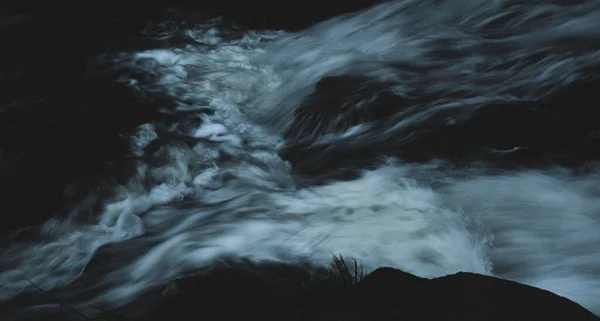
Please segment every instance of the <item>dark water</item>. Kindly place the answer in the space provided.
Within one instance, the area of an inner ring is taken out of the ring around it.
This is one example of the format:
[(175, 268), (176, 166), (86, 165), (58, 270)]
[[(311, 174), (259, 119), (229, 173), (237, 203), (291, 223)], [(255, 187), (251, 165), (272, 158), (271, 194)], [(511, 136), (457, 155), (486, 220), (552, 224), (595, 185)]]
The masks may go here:
[(0, 301), (35, 292), (32, 282), (76, 305), (103, 301), (118, 305), (128, 302), (145, 289), (193, 269), (205, 267), (225, 256), (237, 256), (259, 261), (328, 263), (332, 252), (358, 258), (366, 267), (393, 266), (429, 278), (463, 270), (494, 275), (552, 290), (600, 314), (600, 210), (598, 178), (600, 127), (595, 117), (600, 76), (600, 5), (592, 1), (393, 1), (311, 25), (332, 13), (306, 9), (303, 19), (291, 20), (289, 12), (250, 19), (243, 9), (224, 5), (214, 10), (169, 10), (136, 6), (112, 10), (97, 8), (99, 17), (40, 14), (0, 27), (7, 46), (2, 55), (0, 109), (1, 188), (4, 238), (0, 264)]

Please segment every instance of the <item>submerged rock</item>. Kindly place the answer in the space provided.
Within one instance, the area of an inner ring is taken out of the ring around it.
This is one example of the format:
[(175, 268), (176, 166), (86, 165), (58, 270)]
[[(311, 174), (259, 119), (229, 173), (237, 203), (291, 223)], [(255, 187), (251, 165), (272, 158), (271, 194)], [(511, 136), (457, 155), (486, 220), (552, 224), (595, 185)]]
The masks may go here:
[[(393, 93), (387, 85), (365, 78), (351, 76), (325, 77), (316, 85), (313, 93), (305, 99), (295, 112), (294, 121), (284, 135), (288, 144), (282, 151), (282, 157), (291, 162), (296, 173), (325, 180), (351, 177), (356, 170), (377, 167), (389, 156), (408, 162), (425, 162), (438, 159), (451, 161), (455, 164), (471, 164), (475, 162), (485, 162), (489, 167), (534, 168), (553, 166), (577, 167), (600, 160), (600, 126), (593, 121), (593, 98), (600, 85), (600, 73), (590, 72), (589, 77), (559, 90), (550, 96), (531, 101), (482, 103), (472, 114), (457, 121), (452, 121), (455, 112), (442, 112), (395, 131), (391, 129), (435, 97), (419, 96), (418, 92), (412, 93), (406, 98)], [(362, 126), (353, 133), (346, 135), (353, 127)]]

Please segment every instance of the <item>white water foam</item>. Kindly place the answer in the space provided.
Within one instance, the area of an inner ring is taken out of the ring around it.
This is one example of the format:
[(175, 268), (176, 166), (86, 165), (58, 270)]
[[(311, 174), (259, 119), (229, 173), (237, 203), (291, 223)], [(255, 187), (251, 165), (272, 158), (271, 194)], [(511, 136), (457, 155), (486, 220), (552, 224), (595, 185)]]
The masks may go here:
[[(596, 174), (579, 178), (561, 171), (518, 172), (492, 176), (476, 173), (443, 173), (431, 165), (419, 166), (391, 163), (351, 181), (331, 183), (323, 186), (297, 188), (290, 165), (277, 155), (282, 145), (281, 132), (291, 123), (294, 110), (322, 76), (362, 74), (392, 82), (397, 93), (432, 95), (441, 97), (402, 118), (392, 131), (426, 120), (441, 109), (454, 108), (464, 119), (483, 101), (504, 101), (536, 98), (577, 78), (579, 70), (599, 59), (600, 51), (572, 49), (558, 41), (570, 35), (595, 37), (588, 31), (600, 27), (599, 11), (593, 5), (511, 4), (505, 1), (393, 1), (357, 14), (336, 18), (299, 33), (249, 31), (241, 39), (227, 40), (220, 37), (218, 28), (209, 23), (185, 32), (199, 44), (183, 48), (154, 50), (111, 57), (118, 64), (159, 76), (151, 85), (135, 79), (123, 80), (143, 92), (160, 91), (189, 102), (169, 111), (196, 115), (196, 127), (177, 124), (161, 130), (197, 140), (192, 148), (168, 143), (150, 156), (163, 162), (141, 163), (129, 185), (118, 188), (116, 200), (106, 205), (96, 224), (78, 225), (71, 221), (51, 220), (44, 229), (47, 240), (44, 244), (18, 244), (4, 253), (0, 289), (1, 301), (32, 289), (29, 280), (48, 290), (76, 279), (99, 246), (119, 241), (141, 247), (131, 253), (131, 259), (98, 276), (98, 284), (108, 285), (110, 290), (93, 299), (123, 304), (143, 289), (231, 254), (259, 260), (292, 261), (307, 258), (318, 264), (328, 264), (332, 253), (359, 258), (368, 269), (387, 264), (428, 278), (463, 271), (498, 275), (561, 293), (600, 314), (600, 256), (594, 244), (600, 243), (600, 204), (596, 199)], [(160, 136), (156, 124), (142, 126), (133, 141), (134, 152), (141, 155), (148, 144)], [(504, 25), (504, 37), (493, 37), (490, 30), (493, 23)], [(339, 139), (361, 139), (362, 129), (340, 134)], [(452, 92), (467, 92), (478, 99), (443, 98)], [(418, 73), (402, 67), (408, 64), (427, 73)], [(153, 60), (152, 69), (140, 62)], [(447, 47), (447, 57), (436, 52)], [(206, 107), (214, 111), (212, 115), (202, 112)], [(546, 59), (533, 60), (542, 53)], [(336, 142), (328, 135), (326, 143)]]

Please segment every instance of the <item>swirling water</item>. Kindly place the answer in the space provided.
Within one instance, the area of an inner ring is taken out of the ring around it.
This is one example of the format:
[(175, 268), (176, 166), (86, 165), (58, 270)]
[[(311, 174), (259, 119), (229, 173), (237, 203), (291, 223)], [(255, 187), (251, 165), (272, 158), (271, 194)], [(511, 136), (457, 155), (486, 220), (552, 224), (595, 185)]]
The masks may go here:
[[(147, 288), (225, 257), (237, 256), (259, 261), (307, 261), (327, 265), (333, 252), (359, 259), (366, 267), (393, 266), (427, 278), (465, 271), (494, 275), (551, 290), (600, 314), (600, 229), (599, 172), (594, 166), (583, 174), (559, 167), (490, 170), (484, 161), (467, 168), (447, 166), (452, 161), (443, 157), (418, 163), (403, 160), (403, 143), (424, 127), (443, 127), (467, 122), (485, 106), (537, 101), (589, 76), (586, 71), (600, 66), (600, 5), (593, 1), (564, 2), (556, 1), (401, 1), (387, 2), (359, 12), (339, 16), (300, 31), (252, 30), (233, 32), (218, 19), (206, 20), (186, 28), (172, 28), (178, 21), (154, 25), (145, 31), (147, 37), (187, 39), (184, 45), (102, 55), (95, 62), (119, 75), (119, 82), (150, 98), (159, 93), (174, 102), (161, 110), (174, 121), (144, 123), (131, 138), (131, 153), (137, 157), (136, 172), (122, 185), (114, 187), (114, 197), (103, 205), (93, 221), (82, 224), (75, 209), (67, 218), (48, 219), (41, 231), (46, 241), (37, 243), (15, 243), (3, 251), (0, 272), (0, 300), (8, 300), (19, 294), (34, 291), (31, 281), (47, 290), (64, 286), (86, 273), (94, 273), (94, 282), (75, 291), (81, 304), (100, 301), (123, 305)], [(358, 86), (336, 91), (321, 105), (310, 99), (324, 79), (361, 79)], [(375, 117), (367, 110), (383, 95), (393, 96), (390, 113)], [(370, 153), (376, 161), (369, 167), (353, 161)], [(359, 174), (332, 178), (328, 175), (342, 168)], [(335, 150), (352, 150), (325, 164)], [(93, 257), (103, 262), (88, 270), (84, 270)], [(510, 153), (527, 146), (509, 146), (503, 153)], [(346, 116), (366, 108), (366, 116)], [(298, 148), (295, 159), (285, 157)], [(407, 100), (409, 107), (393, 105)], [(307, 117), (298, 116), (306, 105)]]

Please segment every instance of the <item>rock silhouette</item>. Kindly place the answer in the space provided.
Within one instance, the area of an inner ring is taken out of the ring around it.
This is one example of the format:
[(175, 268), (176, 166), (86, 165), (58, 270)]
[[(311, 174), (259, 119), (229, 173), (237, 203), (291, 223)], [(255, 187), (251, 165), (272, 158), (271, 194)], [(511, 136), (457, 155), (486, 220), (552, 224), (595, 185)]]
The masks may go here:
[[(281, 264), (226, 263), (150, 290), (135, 301), (119, 309), (112, 310), (108, 314), (114, 319), (148, 321), (171, 319), (182, 321), (203, 318), (225, 320), (253, 319), (268, 320), (403, 320), (433, 321), (476, 320), (502, 321), (506, 320), (549, 321), (555, 320), (592, 321), (600, 319), (576, 303), (550, 292), (518, 283), (489, 276), (463, 272), (428, 280), (394, 268), (380, 268), (361, 278), (351, 266), (341, 259), (336, 259), (337, 266), (329, 270)], [(20, 314), (21, 318), (13, 318), (9, 320), (65, 320), (80, 317), (72, 311), (55, 304), (53, 309), (46, 306), (45, 313)], [(60, 298), (60, 291), (55, 294)]]

